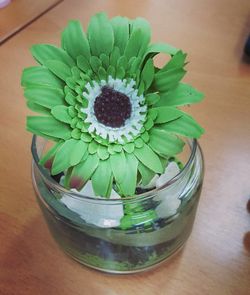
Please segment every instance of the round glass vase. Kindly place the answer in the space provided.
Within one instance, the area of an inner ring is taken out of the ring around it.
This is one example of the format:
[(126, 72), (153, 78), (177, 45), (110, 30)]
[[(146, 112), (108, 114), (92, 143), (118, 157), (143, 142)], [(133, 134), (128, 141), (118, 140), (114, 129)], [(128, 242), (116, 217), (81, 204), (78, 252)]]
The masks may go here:
[(46, 147), (47, 141), (34, 135), (32, 143), (33, 162), (32, 167), (32, 178), (38, 201), (51, 233), (59, 245), (66, 253), (79, 262), (92, 268), (111, 273), (132, 273), (147, 270), (157, 265), (172, 255), (184, 245), (191, 232), (201, 191), (204, 169), (202, 153), (196, 140), (188, 141), (181, 156), (181, 160), (184, 165), (180, 172), (159, 188), (128, 198), (107, 199), (84, 195), (72, 190), (67, 190), (51, 177), (48, 170), (39, 164), (39, 159)]

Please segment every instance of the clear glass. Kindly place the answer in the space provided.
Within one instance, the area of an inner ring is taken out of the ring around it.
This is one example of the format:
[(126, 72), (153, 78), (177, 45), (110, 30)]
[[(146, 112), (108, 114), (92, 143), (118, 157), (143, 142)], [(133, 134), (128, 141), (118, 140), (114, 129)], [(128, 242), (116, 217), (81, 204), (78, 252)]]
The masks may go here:
[(196, 140), (188, 141), (185, 149), (181, 156), (184, 167), (176, 176), (159, 188), (130, 198), (116, 199), (106, 199), (86, 196), (67, 190), (60, 185), (50, 176), (48, 171), (38, 163), (47, 143), (44, 139), (34, 136), (32, 143), (32, 153), (33, 157), (32, 172), (33, 184), (38, 197), (38, 201), (51, 233), (63, 250), (73, 258), (83, 264), (102, 271), (114, 273), (129, 273), (141, 271), (152, 268), (172, 255), (183, 246), (191, 232), (201, 191), (204, 169), (202, 152)]

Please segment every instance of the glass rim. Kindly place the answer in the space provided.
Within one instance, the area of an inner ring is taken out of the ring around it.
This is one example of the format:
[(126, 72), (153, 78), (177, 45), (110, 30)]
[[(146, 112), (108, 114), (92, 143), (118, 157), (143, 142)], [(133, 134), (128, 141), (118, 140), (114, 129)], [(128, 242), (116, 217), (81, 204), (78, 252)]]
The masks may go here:
[[(31, 150), (33, 161), (38, 169), (40, 174), (44, 180), (54, 187), (58, 191), (61, 193), (66, 194), (71, 197), (79, 199), (87, 199), (93, 201), (118, 202), (117, 203), (125, 201), (137, 201), (149, 198), (153, 196), (171, 186), (177, 182), (182, 176), (186, 174), (195, 157), (197, 149), (199, 146), (197, 139), (187, 139), (187, 142), (191, 150), (190, 156), (184, 166), (176, 175), (159, 187), (140, 194), (136, 194), (132, 196), (126, 197), (122, 197), (118, 199), (113, 198), (95, 197), (84, 195), (82, 193), (73, 191), (67, 189), (61, 185), (55, 180), (53, 178), (48, 171), (48, 169), (39, 164), (39, 157), (37, 153), (36, 143), (38, 135), (33, 135), (32, 139)], [(43, 138), (46, 142), (48, 140)], [(43, 137), (38, 136), (41, 138)]]

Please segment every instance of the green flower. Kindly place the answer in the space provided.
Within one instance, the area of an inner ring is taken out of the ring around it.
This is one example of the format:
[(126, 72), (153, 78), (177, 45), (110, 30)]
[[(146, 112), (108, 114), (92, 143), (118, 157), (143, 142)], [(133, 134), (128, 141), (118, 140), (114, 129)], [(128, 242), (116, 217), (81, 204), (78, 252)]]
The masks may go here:
[[(99, 13), (91, 18), (86, 35), (78, 21), (70, 21), (62, 34), (61, 48), (46, 44), (34, 45), (31, 50), (34, 57), (40, 65), (23, 69), (22, 84), (28, 107), (32, 110), (41, 114), (41, 116), (28, 116), (27, 121), (27, 129), (33, 133), (55, 142), (55, 144), (41, 160), (43, 166), (48, 160), (52, 161), (51, 175), (66, 172), (65, 187), (80, 189), (90, 179), (97, 196), (109, 197), (112, 187), (116, 188), (122, 196), (134, 195), (139, 180), (146, 185), (156, 173), (160, 174), (164, 172), (168, 158), (181, 152), (184, 144), (179, 135), (197, 139), (204, 131), (192, 117), (182, 111), (177, 107), (198, 102), (203, 98), (202, 94), (189, 85), (180, 82), (186, 71), (184, 70), (186, 55), (182, 51), (163, 43), (150, 44), (151, 34), (150, 27), (146, 19), (138, 18), (131, 20), (119, 16), (109, 20), (104, 13)], [(153, 57), (159, 53), (169, 54), (171, 58), (161, 69), (155, 67)]]

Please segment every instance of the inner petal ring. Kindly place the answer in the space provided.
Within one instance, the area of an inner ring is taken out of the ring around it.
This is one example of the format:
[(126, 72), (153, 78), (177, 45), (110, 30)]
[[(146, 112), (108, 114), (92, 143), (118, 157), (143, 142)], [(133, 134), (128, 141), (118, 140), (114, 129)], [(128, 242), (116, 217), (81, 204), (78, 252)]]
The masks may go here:
[(144, 105), (145, 100), (143, 95), (138, 96), (138, 91), (135, 87), (136, 84), (134, 80), (130, 79), (129, 81), (125, 79), (113, 79), (110, 75), (107, 81), (103, 80), (99, 83), (93, 80), (92, 84), (87, 83), (86, 87), (86, 91), (83, 92), (83, 97), (88, 100), (88, 107), (84, 108), (80, 110), (87, 115), (85, 122), (90, 124), (88, 131), (94, 133), (111, 142), (117, 142), (121, 144), (134, 140), (132, 139), (139, 134), (143, 126), (146, 116), (147, 107)]

